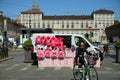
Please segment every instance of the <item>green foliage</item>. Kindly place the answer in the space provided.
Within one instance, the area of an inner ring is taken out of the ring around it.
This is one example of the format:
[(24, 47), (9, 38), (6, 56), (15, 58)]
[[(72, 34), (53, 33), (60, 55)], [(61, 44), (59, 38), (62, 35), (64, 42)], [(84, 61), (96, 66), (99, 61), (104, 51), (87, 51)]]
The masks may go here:
[(120, 49), (120, 39), (116, 41), (115, 46), (116, 48)]
[(23, 49), (26, 50), (31, 50), (32, 48), (32, 40), (26, 40), (23, 44)]
[(119, 20), (114, 20), (114, 24), (116, 24), (120, 23)]
[(91, 43), (92, 43), (92, 40), (89, 38), (85, 38)]
[(85, 35), (85, 38), (89, 38), (89, 34), (87, 32)]

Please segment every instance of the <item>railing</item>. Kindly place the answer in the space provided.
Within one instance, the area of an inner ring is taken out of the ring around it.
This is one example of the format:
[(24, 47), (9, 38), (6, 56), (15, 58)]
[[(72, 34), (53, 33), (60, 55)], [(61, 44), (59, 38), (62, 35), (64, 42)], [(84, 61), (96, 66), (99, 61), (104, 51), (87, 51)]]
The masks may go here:
[(8, 57), (8, 49), (3, 47), (1, 48), (0, 49), (0, 60), (4, 59), (4, 58)]

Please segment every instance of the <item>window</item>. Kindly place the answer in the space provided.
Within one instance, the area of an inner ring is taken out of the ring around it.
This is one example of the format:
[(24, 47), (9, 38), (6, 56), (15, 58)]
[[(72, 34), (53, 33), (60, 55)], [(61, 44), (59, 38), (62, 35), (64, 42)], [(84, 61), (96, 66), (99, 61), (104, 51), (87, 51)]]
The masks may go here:
[(45, 24), (43, 22), (43, 28), (45, 28)]
[(53, 28), (53, 24), (51, 24), (51, 28)]
[(48, 28), (50, 28), (50, 24), (48, 24)]
[(74, 25), (72, 23), (71, 28), (74, 28)]
[(81, 28), (83, 28), (83, 23), (81, 23)]
[(36, 24), (34, 24), (34, 28), (36, 28)]
[(97, 28), (97, 23), (95, 23), (95, 28)]
[(38, 22), (38, 26), (40, 29), (40, 24)]
[(62, 24), (62, 28), (64, 28), (64, 24)]
[(88, 28), (88, 23), (86, 23), (86, 28)]
[(85, 47), (87, 48), (91, 46), (86, 42), (87, 41), (82, 38), (83, 37), (76, 36), (75, 35), (74, 41), (75, 39), (75, 44), (78, 46), (80, 42), (84, 42), (86, 46)]
[(62, 22), (62, 28), (64, 28), (64, 22)]
[(25, 38), (24, 34), (23, 36), (22, 34), (22, 38)]
[[(62, 37), (63, 39), (63, 45), (67, 46), (65, 47), (67, 48), (71, 48), (71, 39), (72, 41), (71, 36), (63, 35), (56, 35), (57, 38)], [(61, 33), (62, 33), (62, 32), (61, 31)]]
[(69, 28), (69, 24), (67, 24), (67, 28)]

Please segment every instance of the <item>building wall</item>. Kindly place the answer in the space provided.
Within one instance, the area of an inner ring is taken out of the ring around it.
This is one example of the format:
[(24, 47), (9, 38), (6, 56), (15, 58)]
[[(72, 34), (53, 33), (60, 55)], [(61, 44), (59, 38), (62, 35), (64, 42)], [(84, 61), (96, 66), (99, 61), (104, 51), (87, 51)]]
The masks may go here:
[(87, 19), (89, 20), (81, 20), (83, 19), (77, 20), (57, 20), (59, 19), (55, 20), (49, 20), (51, 19), (46, 20), (42, 19), (42, 14), (22, 14), (20, 15), (21, 19), (21, 23), (29, 28), (31, 25), (31, 28), (48, 28), (48, 27), (53, 29), (54, 33), (64, 34), (68, 33), (67, 34), (71, 33), (76, 34), (83, 34), (83, 35), (87, 33), (90, 33), (89, 29), (88, 31), (88, 26), (91, 26), (92, 27), (92, 31), (94, 35), (94, 36), (90, 38), (93, 40), (93, 42), (98, 41), (96, 42), (101, 42), (102, 38), (101, 40), (101, 36), (104, 34), (102, 34), (104, 31), (105, 27), (108, 27), (114, 24), (114, 14), (93, 14), (93, 19), (91, 20)]
[(17, 40), (15, 39), (19, 38), (20, 33), (19, 29), (22, 28), (26, 27), (18, 23), (13, 20), (9, 19), (11, 18), (6, 17), (1, 14), (0, 17), (0, 39), (3, 40), (4, 35), (4, 31), (7, 31), (7, 37), (8, 39), (12, 39)]

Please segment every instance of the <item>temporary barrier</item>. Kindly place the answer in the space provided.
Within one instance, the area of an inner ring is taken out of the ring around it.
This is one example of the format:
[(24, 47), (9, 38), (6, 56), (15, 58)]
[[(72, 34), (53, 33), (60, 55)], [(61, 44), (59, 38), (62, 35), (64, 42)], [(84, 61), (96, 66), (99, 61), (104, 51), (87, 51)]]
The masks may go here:
[(44, 58), (44, 50), (38, 50), (37, 56), (38, 54), (38, 60), (43, 60)]
[(64, 59), (65, 55), (66, 54), (62, 51), (59, 51), (58, 54), (58, 58), (60, 59)]
[(46, 50), (45, 52), (45, 56), (46, 58), (50, 58), (51, 56), (51, 51), (50, 50)]
[[(98, 48), (94, 46), (86, 39), (81, 35), (71, 34), (33, 34), (32, 38), (33, 40), (32, 39), (33, 48), (33, 50), (34, 48), (33, 53), (36, 53), (38, 57), (38, 67), (72, 67), (73, 65), (73, 60), (75, 56), (76, 50), (75, 52), (75, 48), (76, 48), (79, 41), (81, 41), (85, 43), (88, 51), (94, 51), (99, 52), (95, 50), (98, 49)], [(100, 65), (96, 64), (96, 67)], [(40, 52), (39, 50), (40, 48)], [(42, 48), (42, 52), (41, 50)]]
[(73, 59), (75, 58), (71, 58), (57, 59), (52, 59), (48, 58), (50, 59), (46, 58), (43, 60), (39, 60), (38, 63), (38, 67), (73, 67)]
[(51, 58), (54, 59), (55, 59), (59, 56), (57, 56), (57, 51), (53, 50), (51, 51), (52, 53), (51, 54)]

